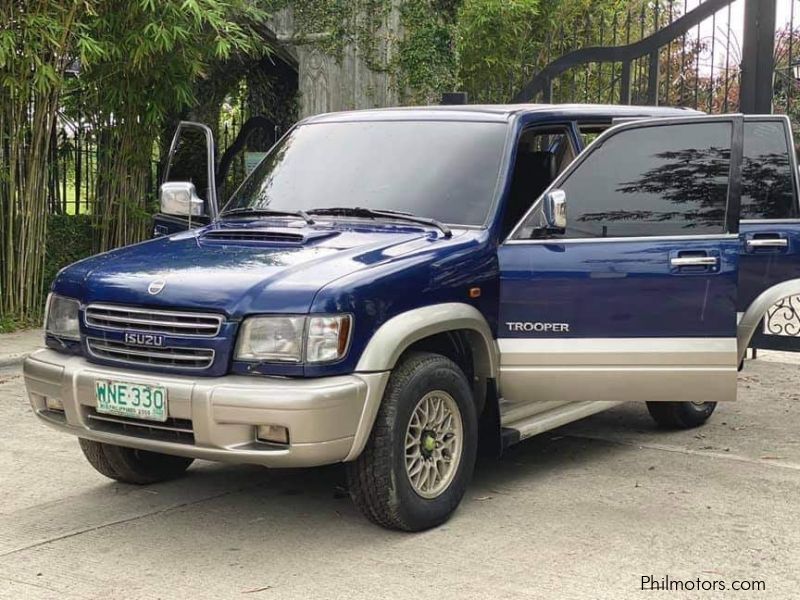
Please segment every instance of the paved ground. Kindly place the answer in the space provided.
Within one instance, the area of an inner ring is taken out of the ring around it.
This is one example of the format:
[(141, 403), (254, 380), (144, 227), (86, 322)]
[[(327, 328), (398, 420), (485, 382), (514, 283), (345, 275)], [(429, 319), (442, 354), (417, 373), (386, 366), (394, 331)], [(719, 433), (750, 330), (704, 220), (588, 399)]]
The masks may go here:
[[(799, 365), (779, 362), (786, 356), (766, 356), (749, 364), (740, 381), (740, 402), (722, 407), (703, 430), (669, 433), (655, 430), (641, 405), (624, 406), (520, 444), (501, 460), (482, 462), (460, 510), (448, 524), (428, 533), (412, 535), (384, 531), (363, 520), (344, 495), (340, 468), (284, 471), (197, 463), (181, 481), (136, 489), (107, 481), (85, 464), (74, 439), (43, 428), (31, 417), (18, 372), (8, 367), (0, 371), (0, 598), (188, 598), (349, 598), (589, 598), (796, 598), (800, 589), (800, 374)], [(639, 589), (642, 575), (697, 580), (764, 580), (766, 593), (645, 593)]]
[(41, 329), (31, 329), (27, 330), (23, 330), (9, 334), (0, 334), (0, 368), (17, 364), (29, 353), (42, 345), (42, 333)]

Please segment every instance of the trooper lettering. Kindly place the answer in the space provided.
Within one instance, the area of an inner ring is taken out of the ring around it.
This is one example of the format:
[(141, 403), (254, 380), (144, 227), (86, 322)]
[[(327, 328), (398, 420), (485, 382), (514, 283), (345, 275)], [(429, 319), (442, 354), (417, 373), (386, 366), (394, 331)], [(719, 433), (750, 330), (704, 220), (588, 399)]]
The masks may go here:
[(541, 332), (564, 333), (569, 333), (569, 324), (567, 323), (524, 322), (506, 322), (506, 325), (509, 331), (522, 332)]

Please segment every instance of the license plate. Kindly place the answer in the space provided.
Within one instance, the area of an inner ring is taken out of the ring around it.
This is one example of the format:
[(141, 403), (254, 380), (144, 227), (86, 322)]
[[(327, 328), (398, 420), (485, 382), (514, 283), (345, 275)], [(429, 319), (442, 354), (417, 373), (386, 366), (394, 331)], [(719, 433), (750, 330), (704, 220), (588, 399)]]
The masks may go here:
[(163, 422), (167, 420), (167, 390), (162, 387), (125, 382), (97, 380), (95, 384), (96, 409), (98, 413)]

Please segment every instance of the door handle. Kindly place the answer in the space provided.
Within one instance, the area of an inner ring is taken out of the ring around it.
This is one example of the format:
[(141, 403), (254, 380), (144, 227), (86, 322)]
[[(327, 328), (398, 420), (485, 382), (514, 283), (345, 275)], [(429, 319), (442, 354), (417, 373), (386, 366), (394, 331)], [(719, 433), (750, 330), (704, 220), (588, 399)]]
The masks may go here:
[(691, 266), (705, 266), (709, 267), (718, 265), (719, 258), (714, 256), (688, 256), (686, 257), (676, 257), (670, 259), (670, 265), (677, 268)]
[(748, 248), (786, 248), (788, 245), (788, 240), (785, 238), (758, 238), (754, 239), (749, 239), (745, 241)]

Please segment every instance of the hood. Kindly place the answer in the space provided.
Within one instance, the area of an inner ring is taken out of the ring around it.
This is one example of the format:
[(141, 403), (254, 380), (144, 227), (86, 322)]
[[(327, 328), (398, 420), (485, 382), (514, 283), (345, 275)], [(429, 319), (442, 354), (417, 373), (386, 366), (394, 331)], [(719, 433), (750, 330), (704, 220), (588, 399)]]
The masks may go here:
[(155, 239), (102, 254), (74, 264), (60, 273), (54, 284), (54, 291), (80, 299), (85, 303), (101, 302), (165, 308), (176, 307), (221, 311), (234, 318), (250, 313), (304, 313), (308, 311), (318, 290), (332, 281), (381, 262), (393, 260), (405, 254), (429, 247), (442, 239), (438, 232), (403, 226), (326, 227), (322, 225), (291, 227), (261, 222), (219, 222), (201, 229)]

